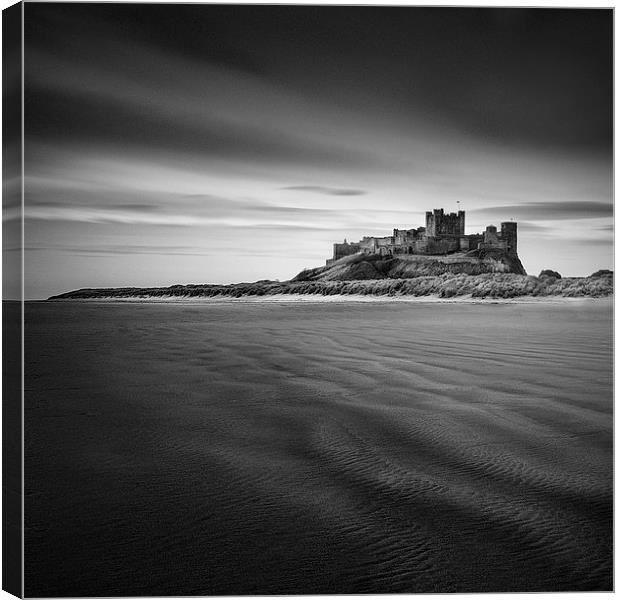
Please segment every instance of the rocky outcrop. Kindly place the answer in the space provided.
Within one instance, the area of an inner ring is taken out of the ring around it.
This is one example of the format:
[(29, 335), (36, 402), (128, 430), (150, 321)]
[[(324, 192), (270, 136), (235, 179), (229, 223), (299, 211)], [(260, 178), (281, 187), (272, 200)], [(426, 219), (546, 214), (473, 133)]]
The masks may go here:
[(291, 281), (340, 281), (382, 279), (405, 279), (426, 276), (434, 276), (446, 274), (457, 274), (478, 275), (488, 273), (511, 273), (521, 275), (527, 274), (517, 255), (513, 253), (508, 253), (500, 249), (486, 249), (442, 256), (404, 255), (394, 257), (375, 254), (355, 254), (332, 262), (326, 266), (302, 271)]
[(539, 278), (546, 277), (552, 278), (555, 279), (561, 279), (562, 277), (558, 272), (550, 269), (545, 269), (540, 272), (539, 277)]
[(592, 278), (603, 278), (601, 277), (609, 278), (613, 279), (613, 271), (606, 269), (601, 269), (589, 276)]

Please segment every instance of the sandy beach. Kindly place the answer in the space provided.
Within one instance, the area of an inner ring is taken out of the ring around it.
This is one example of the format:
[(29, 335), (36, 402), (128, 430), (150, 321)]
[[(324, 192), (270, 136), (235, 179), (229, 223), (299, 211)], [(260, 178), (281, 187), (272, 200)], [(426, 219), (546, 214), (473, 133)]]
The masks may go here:
[(306, 298), (264, 302), (240, 300), (163, 303), (50, 302), (26, 304), (26, 596), (263, 594), (580, 591), (612, 589), (612, 308), (612, 300), (480, 301), (376, 300), (307, 302)]
[[(432, 295), (424, 296), (400, 295), (392, 295), (336, 294), (332, 295), (310, 294), (274, 294), (267, 296), (243, 296), (238, 298), (231, 296), (218, 296), (214, 297), (200, 296), (140, 296), (83, 298), (70, 301), (75, 302), (107, 304), (111, 303), (178, 304), (197, 305), (201, 304), (212, 305), (241, 304), (271, 304), (275, 303), (296, 304), (300, 303), (309, 304), (373, 303), (454, 304), (533, 304), (554, 305), (563, 304), (604, 305), (613, 306), (613, 296), (597, 297), (536, 296), (522, 296), (511, 298), (479, 298), (469, 295), (446, 298)], [(60, 300), (53, 299), (45, 302), (66, 302), (66, 300)]]

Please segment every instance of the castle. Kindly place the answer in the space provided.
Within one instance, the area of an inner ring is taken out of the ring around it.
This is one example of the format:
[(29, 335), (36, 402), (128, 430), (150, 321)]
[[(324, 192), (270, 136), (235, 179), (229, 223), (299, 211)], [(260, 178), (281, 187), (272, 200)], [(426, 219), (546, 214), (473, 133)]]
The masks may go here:
[(497, 249), (512, 255), (517, 255), (517, 222), (502, 222), (500, 231), (493, 225), (488, 226), (484, 233), (465, 235), (465, 211), (460, 210), (456, 213), (444, 213), (443, 208), (426, 212), (426, 226), (405, 230), (393, 229), (393, 235), (384, 237), (364, 237), (358, 242), (348, 243), (345, 238), (344, 243), (335, 243), (333, 249), (333, 258), (326, 261), (328, 266), (337, 260), (346, 256), (360, 253), (390, 256), (406, 254), (429, 255), (444, 255), (459, 252), (482, 251)]

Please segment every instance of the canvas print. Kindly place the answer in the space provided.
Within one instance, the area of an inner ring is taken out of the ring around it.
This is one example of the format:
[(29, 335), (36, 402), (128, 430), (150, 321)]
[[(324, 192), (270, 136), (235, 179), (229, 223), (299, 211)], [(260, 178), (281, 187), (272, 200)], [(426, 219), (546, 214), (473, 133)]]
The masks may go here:
[(4, 590), (27, 597), (178, 596), (612, 591), (613, 587), (613, 11), (609, 9), (29, 2), (3, 11), (5, 116), (4, 157)]

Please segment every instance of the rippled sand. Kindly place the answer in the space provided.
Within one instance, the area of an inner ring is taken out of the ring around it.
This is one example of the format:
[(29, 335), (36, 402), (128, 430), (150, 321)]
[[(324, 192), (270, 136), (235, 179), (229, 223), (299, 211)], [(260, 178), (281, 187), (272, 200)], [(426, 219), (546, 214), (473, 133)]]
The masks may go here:
[(426, 304), (380, 303), (199, 305), (63, 303), (26, 306), (26, 595), (119, 595), (610, 590), (612, 586), (612, 303), (586, 301), (567, 304)]

